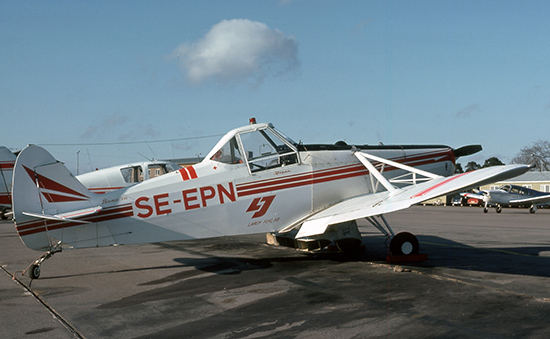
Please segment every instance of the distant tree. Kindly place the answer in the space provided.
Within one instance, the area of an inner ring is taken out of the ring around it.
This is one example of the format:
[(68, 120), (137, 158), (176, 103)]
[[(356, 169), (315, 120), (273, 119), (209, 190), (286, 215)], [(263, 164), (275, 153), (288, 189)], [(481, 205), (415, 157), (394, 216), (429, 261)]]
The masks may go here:
[(485, 160), (485, 161), (482, 167), (484, 168), (489, 167), (501, 165), (505, 165), (496, 157), (492, 157), (490, 158)]
[(455, 174), (464, 173), (464, 171), (461, 164), (460, 163), (456, 163)]
[(482, 167), (477, 163), (473, 161), (467, 163), (465, 170), (467, 172), (479, 169)]
[(530, 146), (523, 147), (520, 151), (511, 161), (511, 163), (520, 164), (535, 164), (537, 168), (534, 170), (545, 171), (550, 171), (550, 142), (548, 141), (538, 140)]

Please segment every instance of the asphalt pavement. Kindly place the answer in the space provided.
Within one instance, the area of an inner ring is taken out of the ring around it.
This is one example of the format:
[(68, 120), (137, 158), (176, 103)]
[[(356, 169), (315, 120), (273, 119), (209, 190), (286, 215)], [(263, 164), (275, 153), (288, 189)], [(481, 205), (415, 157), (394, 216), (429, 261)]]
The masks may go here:
[(0, 338), (173, 338), (332, 338), (425, 337), (429, 338), (498, 337), (549, 338), (550, 332), (550, 210), (543, 209), (532, 215), (525, 209), (505, 209), (501, 214), (472, 207), (416, 206), (385, 216), (395, 231), (410, 231), (418, 236), (422, 253), (428, 256), (428, 261), (387, 265), (384, 239), (367, 221), (359, 223), (366, 251), (353, 259), (331, 252), (306, 253), (288, 248), (267, 245), (263, 234), (258, 235), (74, 250), (64, 250), (43, 263), (40, 279), (32, 280), (20, 273), (41, 253), (26, 248), (18, 237), (11, 222), (0, 222), (0, 303), (1, 317)]

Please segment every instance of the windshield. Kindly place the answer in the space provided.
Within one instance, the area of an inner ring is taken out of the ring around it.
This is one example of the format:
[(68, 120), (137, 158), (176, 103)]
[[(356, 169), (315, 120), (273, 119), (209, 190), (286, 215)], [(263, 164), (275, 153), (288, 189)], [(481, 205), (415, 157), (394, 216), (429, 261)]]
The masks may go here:
[(261, 170), (293, 164), (298, 162), (298, 156), (295, 148), (289, 139), (285, 138), (275, 131), (267, 128), (255, 130), (238, 134), (241, 142), (244, 154), (247, 160), (251, 171), (254, 172)]

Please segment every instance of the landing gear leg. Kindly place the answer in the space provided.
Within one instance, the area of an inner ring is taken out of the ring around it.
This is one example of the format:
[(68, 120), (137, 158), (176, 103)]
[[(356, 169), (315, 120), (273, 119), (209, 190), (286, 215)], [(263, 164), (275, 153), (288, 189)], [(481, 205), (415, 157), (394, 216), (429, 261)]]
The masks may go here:
[(486, 213), (488, 213), (488, 202), (486, 202), (484, 208), (483, 212)]
[(62, 250), (61, 245), (61, 241), (60, 241), (54, 245), (46, 252), (41, 256), (38, 258), (25, 269), (22, 274), (25, 275), (26, 272), (29, 272), (29, 276), (31, 280), (38, 279), (40, 275), (40, 267), (43, 262), (48, 259), (56, 253), (61, 252)]

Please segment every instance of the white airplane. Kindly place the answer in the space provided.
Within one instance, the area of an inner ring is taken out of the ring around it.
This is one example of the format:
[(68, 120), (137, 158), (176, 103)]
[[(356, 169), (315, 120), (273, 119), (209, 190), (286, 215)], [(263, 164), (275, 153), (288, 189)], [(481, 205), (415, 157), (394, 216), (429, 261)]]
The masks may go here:
[(488, 207), (494, 205), (497, 213), (502, 213), (502, 205), (513, 206), (518, 206), (531, 205), (529, 209), (530, 213), (535, 213), (539, 206), (550, 202), (550, 194), (515, 185), (505, 184), (497, 189), (489, 190), (476, 191), (476, 193), (461, 193), (461, 195), (470, 198), (475, 198), (484, 201), (485, 205), (483, 210), (486, 214), (488, 211)]
[(181, 169), (181, 166), (169, 161), (154, 160), (150, 161), (115, 166), (75, 176), (81, 183), (91, 191), (97, 193), (106, 193), (166, 174)]
[(17, 156), (4, 146), (0, 146), (0, 218), (6, 221), (8, 213), (11, 208), (11, 190), (13, 171), (14, 164)]
[[(395, 234), (383, 215), (400, 210), (434, 197), (516, 176), (529, 170), (527, 165), (498, 166), (447, 177), (429, 172), (425, 168), (445, 174), (454, 171), (454, 159), (449, 149), (368, 147), (362, 148), (345, 145), (307, 145), (297, 144), (269, 124), (257, 123), (251, 119), (251, 124), (228, 132), (200, 163), (107, 194), (94, 194), (74, 178), (66, 167), (39, 146), (30, 146), (21, 151), (15, 164), (12, 196), (15, 227), (24, 244), (30, 248), (47, 251), (29, 266), (30, 278), (38, 278), (42, 262), (61, 250), (63, 243), (78, 248), (169, 241), (267, 232), (280, 243), (293, 242), (306, 249), (320, 248), (334, 242), (343, 252), (355, 252), (360, 247), (361, 237), (355, 219), (365, 218), (388, 238), (392, 255), (414, 255), (420, 250), (415, 236), (407, 232)], [(394, 185), (410, 184), (401, 188)]]
[[(156, 160), (115, 166), (75, 176), (81, 183), (91, 191), (98, 193), (105, 193), (119, 189), (128, 186), (180, 169), (180, 166), (172, 162)], [(16, 158), (16, 154), (12, 153), (8, 148), (0, 145), (0, 218), (6, 220), (11, 209), (11, 194), (13, 169)]]

